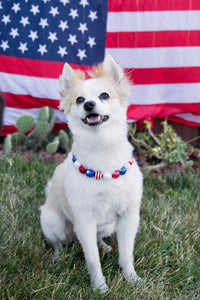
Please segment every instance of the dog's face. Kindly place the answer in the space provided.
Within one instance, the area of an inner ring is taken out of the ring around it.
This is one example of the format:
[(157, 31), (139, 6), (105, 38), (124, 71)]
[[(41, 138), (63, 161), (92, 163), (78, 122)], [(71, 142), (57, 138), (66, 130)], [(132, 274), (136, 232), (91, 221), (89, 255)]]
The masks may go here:
[(65, 110), (72, 132), (75, 126), (91, 130), (98, 130), (101, 128), (108, 126), (114, 126), (118, 123), (126, 120), (126, 114), (129, 92), (129, 83), (122, 69), (110, 56), (106, 56), (104, 62), (90, 73), (91, 79), (85, 79), (85, 74), (79, 71), (73, 69), (66, 63), (63, 69), (63, 73), (60, 77), (60, 83), (62, 90), (61, 94), (63, 98), (61, 102), (60, 108)]

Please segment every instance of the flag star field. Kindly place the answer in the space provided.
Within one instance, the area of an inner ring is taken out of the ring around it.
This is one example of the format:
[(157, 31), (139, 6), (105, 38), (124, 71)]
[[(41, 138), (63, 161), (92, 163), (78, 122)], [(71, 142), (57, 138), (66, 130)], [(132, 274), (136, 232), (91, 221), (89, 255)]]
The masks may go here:
[(103, 1), (90, 1), (85, 0), (73, 1), (62, 0), (58, 1), (42, 0), (24, 0), (15, 2), (11, 5), (7, 5), (7, 1), (0, 1), (0, 22), (1, 26), (0, 35), (0, 53), (6, 55), (24, 58), (37, 59), (65, 62), (66, 61), (76, 64), (93, 65), (103, 60), (105, 47), (107, 8), (107, 2)]

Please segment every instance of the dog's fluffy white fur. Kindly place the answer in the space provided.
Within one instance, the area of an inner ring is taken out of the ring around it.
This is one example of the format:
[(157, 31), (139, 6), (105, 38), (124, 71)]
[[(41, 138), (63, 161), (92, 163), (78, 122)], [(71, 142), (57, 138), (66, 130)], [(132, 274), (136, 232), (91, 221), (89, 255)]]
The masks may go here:
[[(48, 185), (46, 202), (41, 208), (41, 226), (47, 241), (52, 244), (55, 249), (55, 257), (57, 257), (64, 243), (77, 238), (80, 242), (84, 252), (88, 270), (94, 290), (98, 289), (104, 293), (108, 288), (101, 267), (97, 243), (97, 239), (106, 251), (112, 251), (110, 247), (102, 239), (116, 231), (119, 251), (119, 264), (126, 279), (133, 282), (139, 279), (134, 269), (133, 249), (135, 237), (138, 229), (140, 216), (140, 206), (142, 195), (142, 175), (136, 162), (128, 169), (126, 174), (114, 179), (109, 180), (90, 178), (80, 173), (71, 160), (69, 155), (63, 163), (57, 167), (51, 181)], [(83, 165), (89, 168), (111, 174), (120, 168), (132, 158), (132, 147), (127, 139), (127, 131), (126, 114), (130, 89), (130, 84), (121, 67), (107, 54), (102, 64), (96, 67), (91, 73), (89, 79), (85, 79), (84, 72), (72, 69), (68, 64), (64, 66), (60, 81), (62, 99), (60, 106), (67, 113), (68, 124), (73, 134), (72, 152)], [(87, 102), (93, 103), (88, 108)], [(96, 115), (88, 117), (91, 112)]]

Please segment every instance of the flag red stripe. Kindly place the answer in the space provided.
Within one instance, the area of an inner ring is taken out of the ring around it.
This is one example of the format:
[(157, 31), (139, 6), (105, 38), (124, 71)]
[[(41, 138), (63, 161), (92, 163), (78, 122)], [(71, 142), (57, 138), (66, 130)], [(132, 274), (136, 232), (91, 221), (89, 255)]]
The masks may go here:
[(6, 100), (6, 106), (8, 107), (12, 107), (20, 109), (27, 109), (36, 108), (40, 108), (44, 106), (49, 106), (55, 109), (58, 109), (59, 103), (61, 101), (57, 100), (53, 100), (45, 98), (40, 98), (34, 97), (30, 95), (21, 95), (3, 92), (4, 95)]
[(1, 136), (5, 136), (9, 134), (12, 134), (18, 131), (15, 125), (4, 125), (1, 132)]
[(159, 84), (164, 83), (168, 84), (173, 83), (193, 83), (200, 82), (200, 67), (180, 67), (178, 68), (166, 68), (134, 69), (126, 69), (127, 74), (134, 84)]
[(153, 118), (157, 118), (155, 117), (162, 118), (166, 116), (166, 115), (170, 115), (188, 113), (189, 111), (194, 114), (195, 114), (200, 111), (200, 103), (185, 103), (187, 104), (181, 103), (172, 103), (174, 104), (166, 103), (162, 103), (164, 104), (148, 105), (130, 105), (128, 108), (127, 115), (128, 119), (137, 120), (143, 119), (146, 117), (150, 116)]
[(124, 0), (112, 1), (114, 0), (109, 0), (108, 3), (108, 10), (109, 12), (128, 11), (151, 11), (172, 10), (199, 10), (200, 8), (200, 1), (198, 0), (189, 0), (191, 1), (185, 0), (178, 0), (168, 1), (162, 0), (164, 1), (150, 0), (142, 0), (136, 1)]
[(54, 78), (58, 78), (58, 77), (62, 72), (62, 70), (64, 63), (58, 62), (53, 62), (38, 60), (34, 60), (21, 58), (5, 56), (0, 56), (0, 62), (1, 60), (0, 68), (0, 72), (10, 73), (15, 74), (33, 76), (39, 77)]
[(187, 46), (200, 46), (200, 30), (192, 30), (190, 31), (167, 31), (133, 32), (108, 32), (106, 39), (106, 48), (135, 48), (156, 47), (164, 47)]
[[(0, 55), (0, 72), (10, 73), (15, 74), (31, 76), (39, 77), (52, 78), (59, 78), (59, 77), (62, 73), (62, 68), (63, 70), (64, 63), (60, 62), (36, 60), (27, 59), (15, 57), (12, 57)], [(72, 68), (75, 69), (79, 69), (83, 71), (90, 70), (91, 68), (92, 67), (84, 66), (79, 66), (77, 65), (71, 64)]]

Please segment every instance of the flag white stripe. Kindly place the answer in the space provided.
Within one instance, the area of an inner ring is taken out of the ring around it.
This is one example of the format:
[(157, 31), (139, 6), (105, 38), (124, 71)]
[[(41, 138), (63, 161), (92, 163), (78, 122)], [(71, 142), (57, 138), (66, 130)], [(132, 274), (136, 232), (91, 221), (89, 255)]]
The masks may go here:
[(161, 84), (139, 85), (133, 85), (130, 98), (130, 104), (147, 105), (155, 104), (174, 103), (200, 103), (200, 83), (189, 83), (187, 84)]
[(195, 47), (175, 47), (141, 48), (107, 48), (106, 51), (108, 53), (120, 64), (125, 68), (159, 68), (166, 67), (164, 68), (175, 67), (191, 67), (200, 66), (200, 47), (193, 46)]
[[(200, 83), (189, 83), (185, 84), (167, 84), (133, 85), (130, 100), (131, 104), (140, 104), (144, 105), (147, 104), (174, 103), (196, 103), (200, 102)], [(10, 82), (10, 84), (5, 85), (3, 89), (1, 85), (1, 91), (16, 94), (29, 94), (35, 97), (41, 97), (58, 100), (60, 99), (59, 93), (58, 80), (56, 79), (51, 79), (51, 86), (45, 91), (43, 90), (44, 86), (49, 86), (49, 79), (42, 78), (42, 82), (38, 77), (37, 84), (37, 89), (32, 90), (37, 78), (28, 76), (16, 75), (1, 73), (0, 81), (2, 86), (4, 81), (5, 80), (1, 80), (6, 74), (7, 82)], [(15, 81), (12, 85), (13, 75), (14, 77)], [(22, 81), (24, 87), (21, 86)], [(19, 82), (19, 85), (16, 83)]]
[(179, 114), (175, 115), (175, 116), (183, 119), (190, 122), (195, 122), (200, 124), (200, 116), (195, 115), (191, 113), (186, 113), (184, 114)]
[(9, 93), (25, 95), (30, 95), (34, 97), (44, 98), (55, 99), (53, 100), (60, 99), (59, 92), (59, 83), (58, 79), (45, 78), (28, 76), (13, 74), (0, 72), (0, 90), (4, 92), (9, 92)]
[[(14, 125), (19, 117), (23, 115), (31, 115), (35, 120), (36, 123), (38, 119), (38, 114), (40, 109), (36, 108), (32, 109), (19, 109), (11, 107), (5, 107), (4, 111), (3, 120), (3, 124), (6, 125)], [(53, 114), (56, 115), (57, 119), (56, 118), (56, 123), (67, 123), (66, 117), (64, 113), (61, 111), (60, 111), (53, 109)]]
[(121, 32), (156, 31), (179, 30), (200, 30), (200, 10), (189, 10), (187, 11), (153, 11), (149, 12), (145, 11), (146, 12), (109, 12), (107, 22), (107, 32)]

